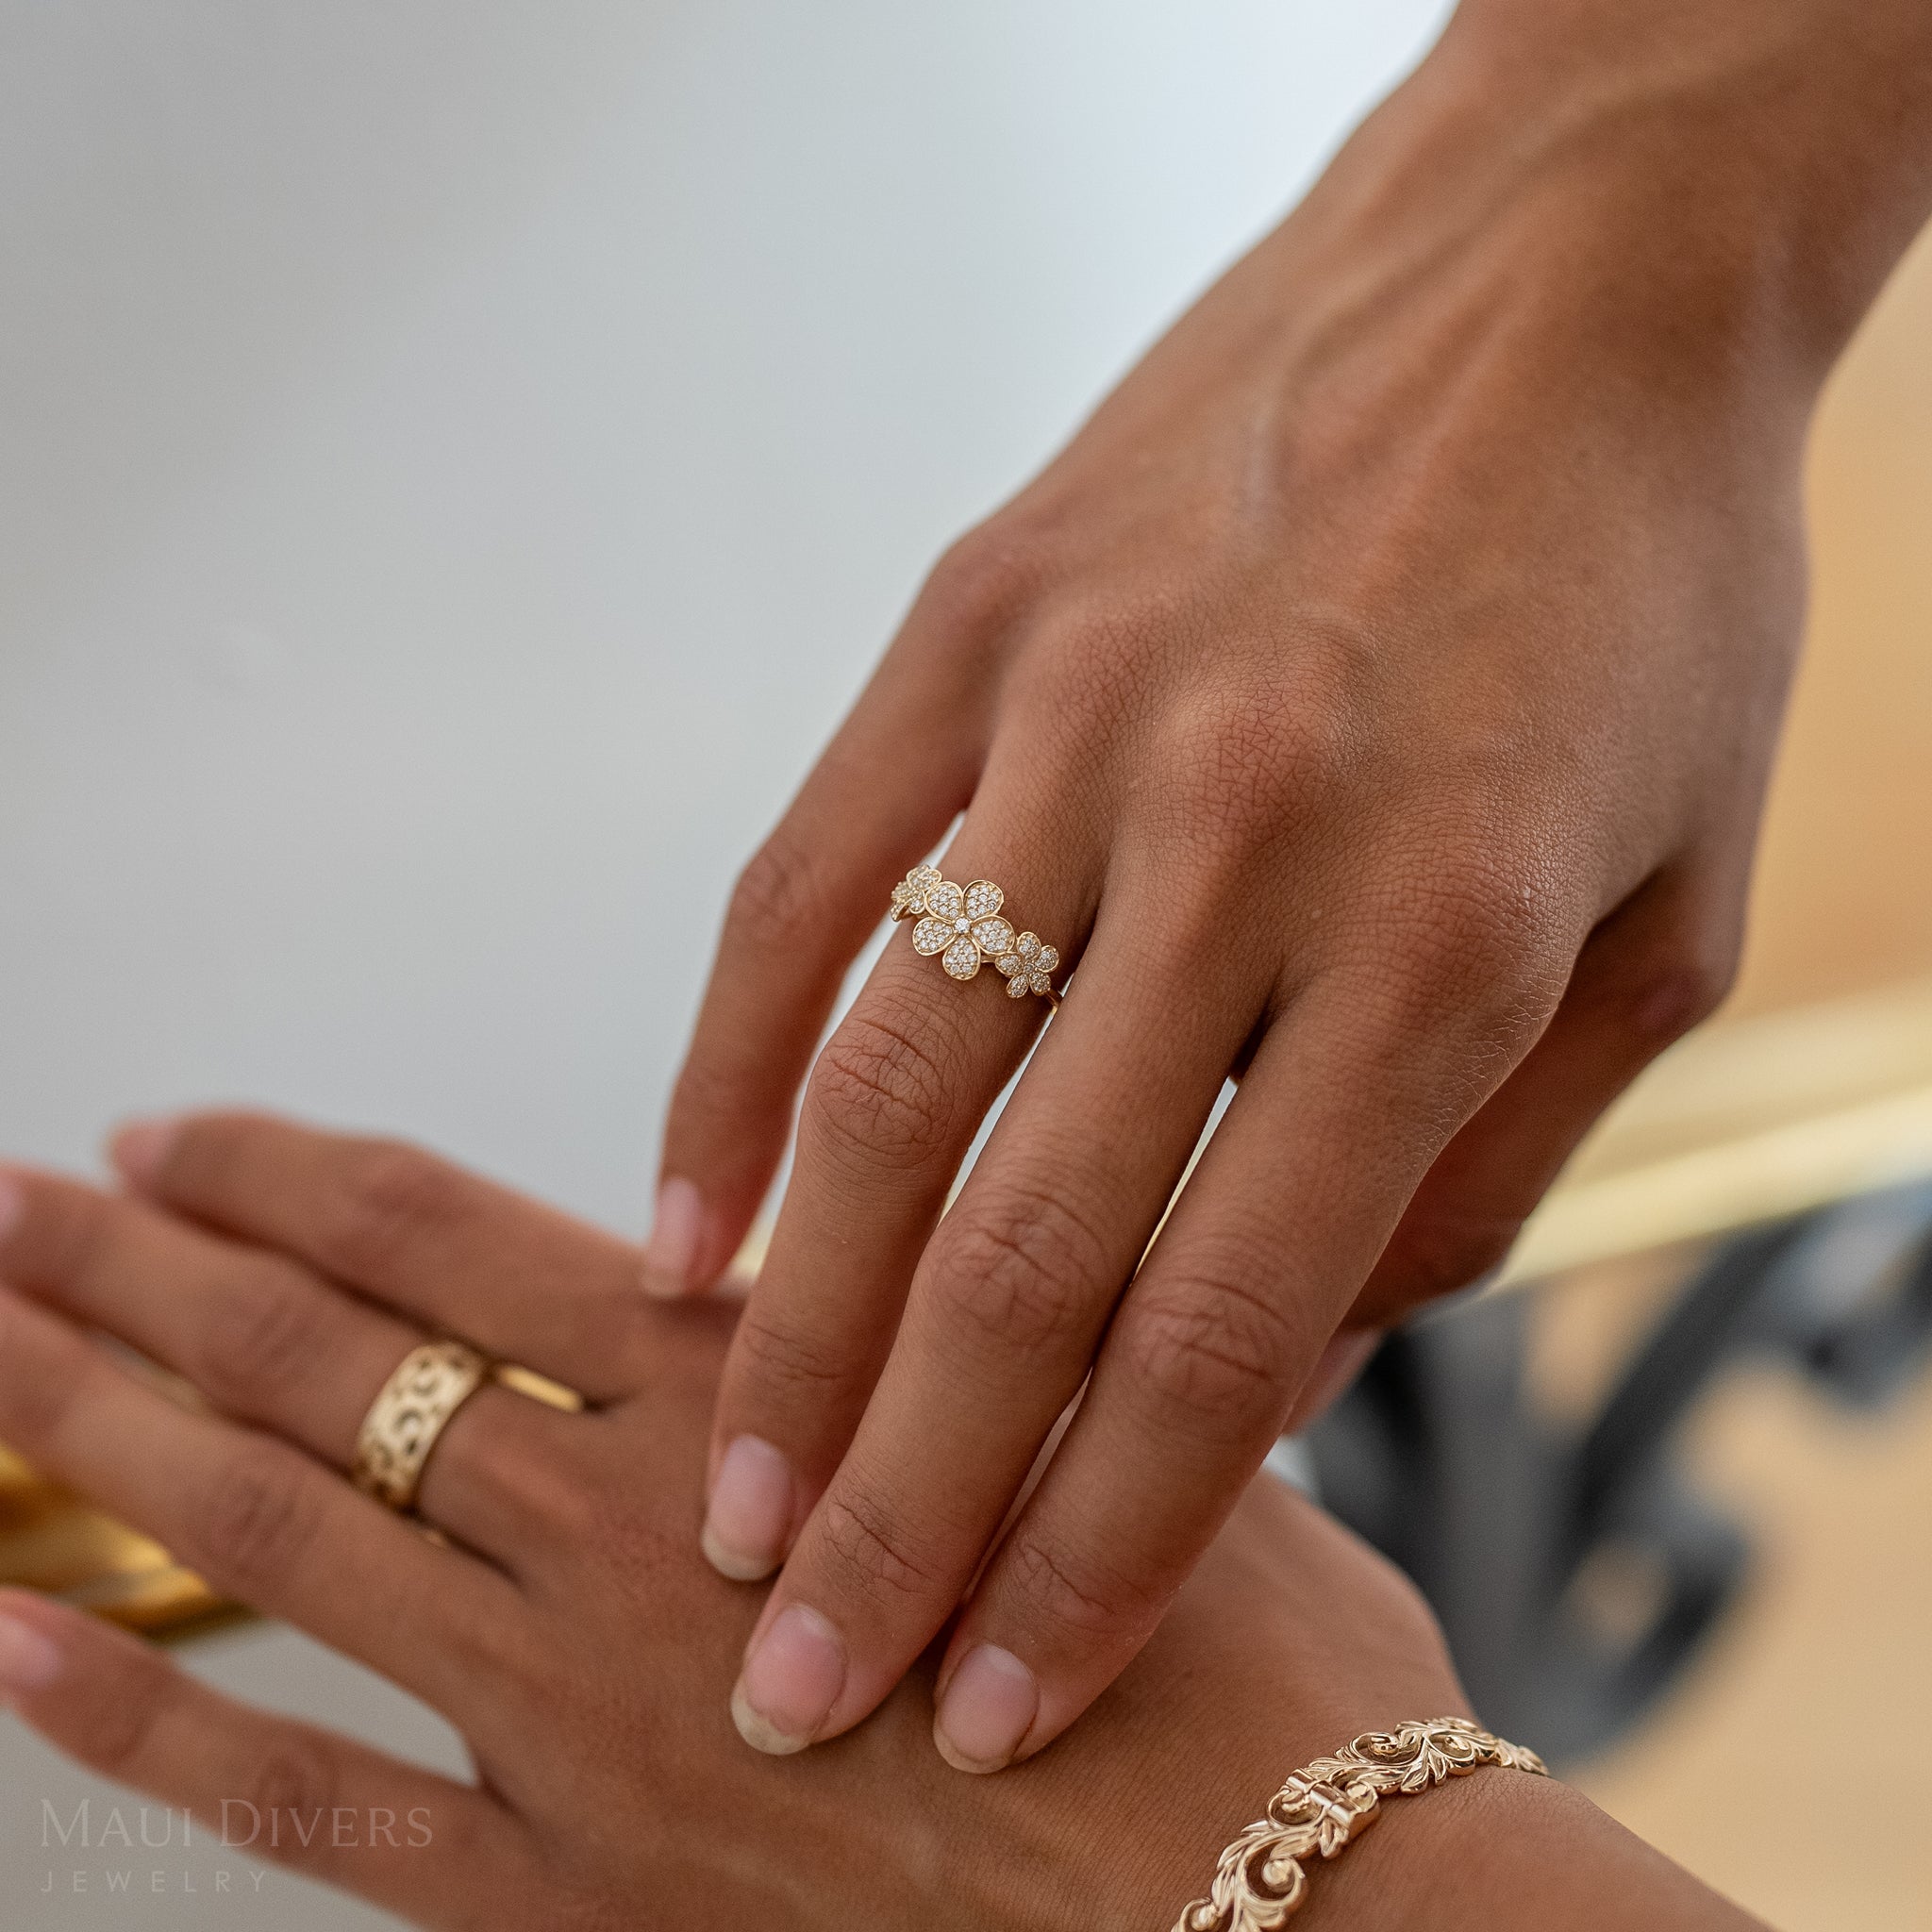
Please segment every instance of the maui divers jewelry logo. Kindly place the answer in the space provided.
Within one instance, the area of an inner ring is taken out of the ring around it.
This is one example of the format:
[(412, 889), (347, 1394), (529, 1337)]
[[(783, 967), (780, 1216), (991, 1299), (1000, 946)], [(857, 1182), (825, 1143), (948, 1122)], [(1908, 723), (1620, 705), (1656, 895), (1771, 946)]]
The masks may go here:
[[(254, 1860), (274, 1858), (277, 1852), (297, 1859), (305, 1850), (406, 1850), (425, 1848), (435, 1840), (429, 1809), (416, 1807), (403, 1814), (385, 1807), (298, 1807), (262, 1805), (242, 1798), (223, 1799), (213, 1827), (182, 1810), (146, 1806), (98, 1807), (87, 1797), (64, 1813), (50, 1800), (42, 1798), (40, 1840), (42, 1850), (67, 1857), (48, 1864), (39, 1890), (43, 1894), (223, 1894), (247, 1896), (261, 1892), (270, 1871)], [(141, 1854), (203, 1852), (193, 1865), (156, 1863)], [(208, 1851), (245, 1854), (234, 1862), (206, 1862)], [(75, 1862), (75, 1855), (95, 1855), (87, 1862)]]

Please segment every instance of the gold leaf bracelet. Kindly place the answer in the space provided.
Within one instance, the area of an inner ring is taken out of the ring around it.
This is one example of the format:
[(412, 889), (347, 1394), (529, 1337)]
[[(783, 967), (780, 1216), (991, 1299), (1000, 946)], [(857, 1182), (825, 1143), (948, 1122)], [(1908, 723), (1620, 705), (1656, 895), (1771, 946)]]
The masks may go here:
[(1419, 1792), (1444, 1780), (1491, 1764), (1546, 1776), (1546, 1767), (1535, 1753), (1496, 1737), (1461, 1718), (1405, 1722), (1391, 1732), (1365, 1732), (1332, 1756), (1319, 1758), (1291, 1774), (1271, 1801), (1262, 1819), (1250, 1825), (1222, 1853), (1211, 1891), (1181, 1911), (1172, 1932), (1274, 1932), (1303, 1905), (1307, 1889), (1304, 1861), (1316, 1854), (1332, 1858), (1377, 1817), (1382, 1796)]

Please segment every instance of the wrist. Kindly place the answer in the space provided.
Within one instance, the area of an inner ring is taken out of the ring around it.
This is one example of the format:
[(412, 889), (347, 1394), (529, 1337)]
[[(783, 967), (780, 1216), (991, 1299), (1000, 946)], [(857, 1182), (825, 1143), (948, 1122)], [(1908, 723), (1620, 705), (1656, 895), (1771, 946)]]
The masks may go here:
[[(1482, 1924), (1494, 1932), (1619, 1932), (1634, 1923), (1660, 1932), (1743, 1932), (1757, 1923), (1635, 1838), (1571, 1787), (1520, 1770), (1491, 1765), (1412, 1793), (1384, 1797), (1374, 1823), (1332, 1857), (1304, 1859), (1307, 1887), (1301, 1923), (1314, 1932), (1329, 1924), (1355, 1932), (1411, 1932), (1420, 1925)], [(1368, 1728), (1393, 1728), (1386, 1718), (1339, 1732), (1321, 1749), (1299, 1750), (1251, 1780), (1241, 1804), (1223, 1807), (1236, 1823), (1175, 1871), (1167, 1845), (1135, 1838), (1116, 1813), (1109, 1842), (1120, 1882), (1068, 1897), (1040, 1923), (1060, 1929), (1074, 1925), (1166, 1932), (1188, 1904), (1208, 1892), (1220, 1849), (1261, 1811), (1289, 1771)], [(1214, 1766), (1201, 1765), (1212, 1782), (1224, 1762), (1217, 1751)], [(1170, 1784), (1165, 1802), (1175, 1807), (1179, 1793)]]
[[(1465, 1709), (1434, 1624), (1402, 1579), (1282, 1487), (1259, 1483), (1136, 1665), (1074, 1729), (1032, 1761), (979, 1779), (946, 1771), (920, 1803), (941, 1863), (908, 1876), (907, 1924), (1018, 1932), (1164, 1932), (1211, 1884), (1220, 1852), (1263, 1811), (1289, 1774), (1365, 1732)], [(1597, 1932), (1638, 1923), (1667, 1932), (1733, 1932), (1750, 1923), (1557, 1780), (1492, 1765), (1412, 1795), (1384, 1798), (1376, 1824), (1335, 1858), (1310, 1869), (1306, 1924), (1373, 1932), (1427, 1924), (1483, 1924), (1497, 1932)], [(908, 1742), (929, 1775), (935, 1765), (923, 1737)]]
[(1932, 207), (1932, 12), (1915, 0), (1879, 0), (1850, 14), (1831, 0), (1772, 0), (1744, 9), (1715, 0), (1463, 0), (1446, 35), (1409, 86), (1456, 127), (1456, 139), (1515, 170), (1523, 197), (1559, 200), (1579, 243), (1594, 238), (1624, 298), (1613, 306), (1640, 323), (1647, 309), (1687, 341), (1705, 325), (1729, 358), (1750, 351), (1784, 356), (1816, 386)]
[[(992, 1837), (1008, 1852), (1035, 1834), (1037, 1856), (993, 1858), (1001, 1885), (1024, 1873), (1024, 1900), (1003, 1892), (1003, 1910), (976, 1922), (1055, 1932), (1167, 1932), (1186, 1905), (1207, 1892), (1222, 1849), (1259, 1816), (1289, 1773), (1369, 1731), (1461, 1709), (1461, 1700), (1435, 1655), (1418, 1650), (1397, 1657), (1394, 1641), (1354, 1678), (1323, 1671), (1324, 1659), (1300, 1657), (1291, 1635), (1264, 1668), (1225, 1672), (1210, 1662), (1199, 1675), (1164, 1687), (1112, 1737), (1099, 1733), (1095, 1715), (1038, 1765), (1046, 1774), (1032, 1792), (1013, 1772), (991, 1781), (1008, 1811)], [(1523, 1773), (1497, 1771), (1494, 1774), (1534, 1783)], [(1069, 1747), (1091, 1744), (1091, 1757)]]
[(1454, 1779), (1411, 1798), (1386, 1800), (1378, 1825), (1311, 1877), (1307, 1932), (1332, 1924), (1357, 1932), (1411, 1932), (1420, 1925), (1482, 1924), (1492, 1932), (1541, 1932), (1557, 1925), (1568, 1932), (1621, 1932), (1632, 1924), (1665, 1932), (1765, 1932), (1757, 1922), (1617, 1824), (1578, 1791), (1557, 1780), (1493, 1767)]

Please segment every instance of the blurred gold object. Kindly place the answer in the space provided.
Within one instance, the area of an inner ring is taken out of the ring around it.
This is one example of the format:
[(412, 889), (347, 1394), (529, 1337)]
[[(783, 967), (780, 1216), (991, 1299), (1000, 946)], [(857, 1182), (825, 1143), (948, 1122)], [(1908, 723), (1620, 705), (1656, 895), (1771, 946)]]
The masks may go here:
[(75, 1493), (39, 1476), (14, 1455), (0, 1447), (0, 1581), (42, 1591), (64, 1602), (92, 1610), (123, 1626), (151, 1636), (187, 1635), (229, 1620), (238, 1613), (223, 1604), (197, 1575), (176, 1564), (160, 1545), (116, 1522)]

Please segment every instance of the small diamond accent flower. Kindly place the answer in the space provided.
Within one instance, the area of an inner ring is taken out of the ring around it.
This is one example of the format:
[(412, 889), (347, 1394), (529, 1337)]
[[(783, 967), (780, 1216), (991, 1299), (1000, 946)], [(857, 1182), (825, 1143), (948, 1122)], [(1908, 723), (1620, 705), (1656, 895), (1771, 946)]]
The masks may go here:
[(940, 869), (927, 863), (911, 868), (905, 879), (892, 888), (891, 916), (895, 922), (909, 915), (925, 911), (925, 897), (930, 888), (942, 882)]
[(1008, 977), (1007, 991), (1009, 997), (1022, 998), (1030, 993), (1049, 996), (1052, 991), (1052, 974), (1058, 968), (1060, 957), (1056, 947), (1042, 943), (1036, 934), (1024, 930), (1012, 941), (1011, 949), (1001, 954), (995, 961), (998, 971)]

